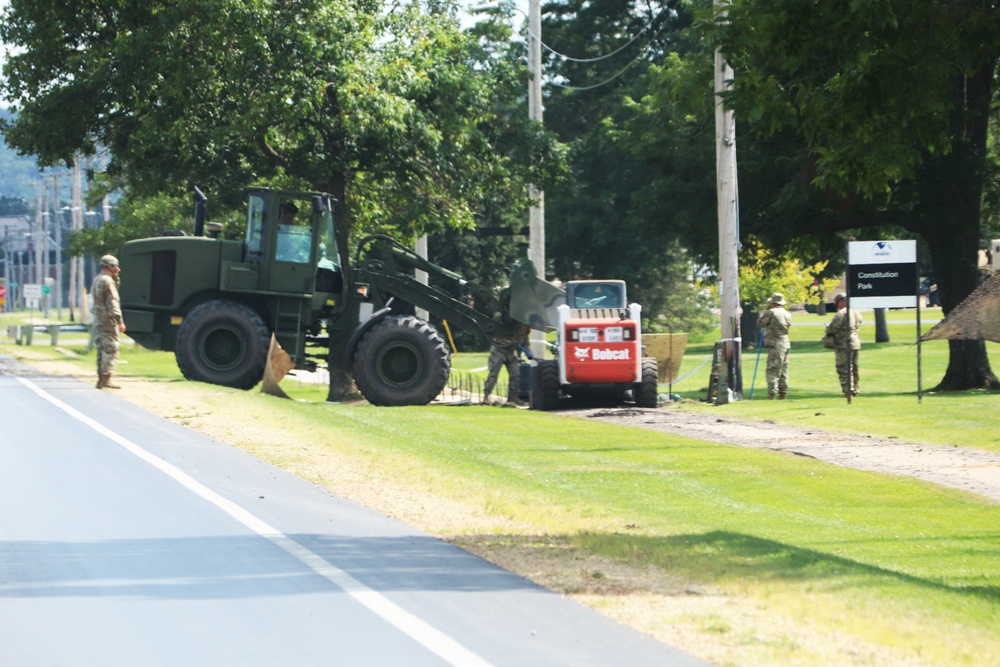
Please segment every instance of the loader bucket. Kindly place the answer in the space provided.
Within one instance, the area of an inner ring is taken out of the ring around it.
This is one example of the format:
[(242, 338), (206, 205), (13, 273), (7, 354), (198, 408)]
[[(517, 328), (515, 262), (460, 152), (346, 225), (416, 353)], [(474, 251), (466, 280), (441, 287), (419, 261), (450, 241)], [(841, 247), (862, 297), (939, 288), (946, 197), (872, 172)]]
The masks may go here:
[(290, 398), (280, 386), (280, 382), (295, 365), (290, 357), (279, 344), (272, 332), (270, 346), (261, 387), (261, 393), (272, 395), (281, 398)]
[(534, 265), (529, 259), (521, 259), (516, 262), (510, 276), (510, 313), (512, 318), (540, 331), (554, 330), (558, 320), (556, 308), (561, 304), (566, 304), (566, 292), (560, 288), (537, 277), (537, 273)]

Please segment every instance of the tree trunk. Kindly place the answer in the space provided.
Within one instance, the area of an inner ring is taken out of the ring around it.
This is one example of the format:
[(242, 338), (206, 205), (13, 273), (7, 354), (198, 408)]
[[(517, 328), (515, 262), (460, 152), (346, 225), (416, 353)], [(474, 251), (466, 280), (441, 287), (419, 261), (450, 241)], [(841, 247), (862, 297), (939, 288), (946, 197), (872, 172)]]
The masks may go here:
[(887, 325), (886, 310), (885, 308), (874, 308), (875, 322), (875, 343), (886, 343), (890, 342), (890, 338)]
[(992, 372), (986, 350), (984, 341), (976, 340), (949, 340), (949, 348), (950, 352), (949, 363), (945, 376), (939, 384), (933, 391), (959, 391), (973, 389), (988, 389), (993, 390), (1000, 389), (1000, 383)]
[(760, 331), (756, 324), (760, 313), (753, 311), (753, 305), (745, 302), (741, 302), (742, 312), (740, 317), (742, 344), (742, 349), (757, 349), (760, 336)]
[(342, 368), (331, 367), (329, 367), (330, 380), (327, 401), (334, 403), (361, 398), (361, 395), (354, 383), (353, 377)]
[[(916, 178), (921, 200), (922, 218), (919, 229), (927, 240), (945, 316), (977, 288), (979, 282), (978, 259), (981, 231), (981, 207), (986, 159), (986, 142), (991, 94), (992, 66), (971, 77), (956, 77), (954, 96), (957, 108), (952, 114), (953, 147), (951, 153), (928, 155)], [(956, 391), (985, 388), (1000, 389), (1000, 383), (991, 369), (983, 340), (951, 340), (949, 362), (945, 376), (934, 391)]]

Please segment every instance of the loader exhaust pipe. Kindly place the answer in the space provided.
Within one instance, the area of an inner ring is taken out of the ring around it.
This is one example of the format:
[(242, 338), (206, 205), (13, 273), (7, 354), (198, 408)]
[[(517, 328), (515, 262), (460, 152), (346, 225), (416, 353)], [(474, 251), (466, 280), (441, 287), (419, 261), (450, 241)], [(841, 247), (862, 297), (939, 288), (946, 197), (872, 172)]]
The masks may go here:
[(199, 237), (204, 236), (207, 197), (203, 194), (197, 186), (194, 186), (195, 198), (195, 209), (194, 232), (194, 236)]

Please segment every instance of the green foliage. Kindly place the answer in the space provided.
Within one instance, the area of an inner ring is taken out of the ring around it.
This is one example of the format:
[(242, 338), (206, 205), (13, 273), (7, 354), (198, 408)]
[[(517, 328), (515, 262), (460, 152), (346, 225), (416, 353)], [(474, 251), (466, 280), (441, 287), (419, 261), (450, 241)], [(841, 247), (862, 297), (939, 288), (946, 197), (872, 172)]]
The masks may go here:
[(729, 20), (710, 23), (709, 35), (736, 71), (733, 103), (760, 132), (772, 134), (786, 127), (796, 128), (817, 156), (815, 183), (847, 193), (860, 192), (875, 196), (887, 192), (897, 183), (913, 176), (928, 154), (945, 154), (971, 135), (956, 132), (951, 124), (955, 112), (974, 101), (964, 96), (954, 97), (955, 91), (985, 73), (990, 78), (999, 58), (992, 41), (1000, 29), (1000, 13), (995, 6), (972, 12), (968, 2), (946, 7), (915, 0), (894, 3), (870, 2), (841, 3), (830, 1), (808, 4), (787, 0), (778, 1), (738, 0), (727, 6)]
[(426, 8), (415, 3), (385, 11), (381, 5), (363, 0), (332, 4), (315, 0), (291, 3), (267, 3), (256, 0), (160, 0), (128, 5), (106, 0), (76, 7), (52, 0), (11, 0), (0, 33), (6, 44), (18, 48), (5, 65), (4, 95), (20, 108), (17, 118), (6, 125), (7, 140), (20, 149), (37, 153), (44, 164), (67, 163), (78, 150), (91, 155), (99, 142), (114, 156), (107, 170), (137, 197), (199, 186), (224, 206), (231, 206), (246, 185), (267, 181), (276, 184), (302, 183), (333, 194), (342, 203), (336, 213), (346, 228), (394, 229), (406, 234), (472, 225), (480, 202), (498, 202), (512, 209), (526, 205), (525, 182), (529, 174), (541, 182), (559, 153), (549, 137), (514, 110), (523, 93), (513, 86), (522, 67), (501, 50), (510, 47), (462, 33), (450, 2)]
[(19, 197), (14, 197), (0, 196), (0, 216), (24, 216), (28, 215), (31, 209), (28, 205), (27, 201)]
[(167, 195), (155, 195), (136, 199), (126, 198), (120, 200), (116, 209), (116, 219), (97, 228), (88, 227), (70, 234), (68, 238), (68, 253), (75, 256), (88, 255), (96, 257), (109, 253), (114, 254), (124, 242), (136, 238), (141, 238), (161, 235), (164, 230), (179, 230), (189, 234), (193, 232), (193, 208), (189, 200)]
[(798, 258), (778, 255), (764, 246), (751, 242), (741, 250), (739, 260), (740, 300), (760, 310), (766, 308), (770, 296), (776, 292), (782, 293), (789, 303), (818, 305), (822, 299), (829, 300), (831, 290), (839, 283), (839, 277), (822, 278), (828, 262), (823, 261), (807, 266)]

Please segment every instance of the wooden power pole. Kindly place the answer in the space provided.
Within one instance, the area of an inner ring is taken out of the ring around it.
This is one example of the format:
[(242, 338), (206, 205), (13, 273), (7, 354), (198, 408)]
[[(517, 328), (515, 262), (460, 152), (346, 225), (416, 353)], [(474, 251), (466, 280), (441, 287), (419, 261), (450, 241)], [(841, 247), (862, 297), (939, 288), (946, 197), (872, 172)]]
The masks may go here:
[[(742, 387), (740, 315), (741, 311), (738, 273), (739, 225), (735, 116), (732, 110), (726, 108), (720, 94), (732, 89), (733, 71), (717, 49), (715, 53), (716, 129), (717, 196), (719, 241), (721, 336), (725, 349), (727, 389), (732, 390), (734, 399), (741, 399)], [(719, 391), (717, 402), (721, 403), (729, 401), (728, 392)], [(714, 0), (715, 5), (724, 9), (728, 4), (728, 0)]]

